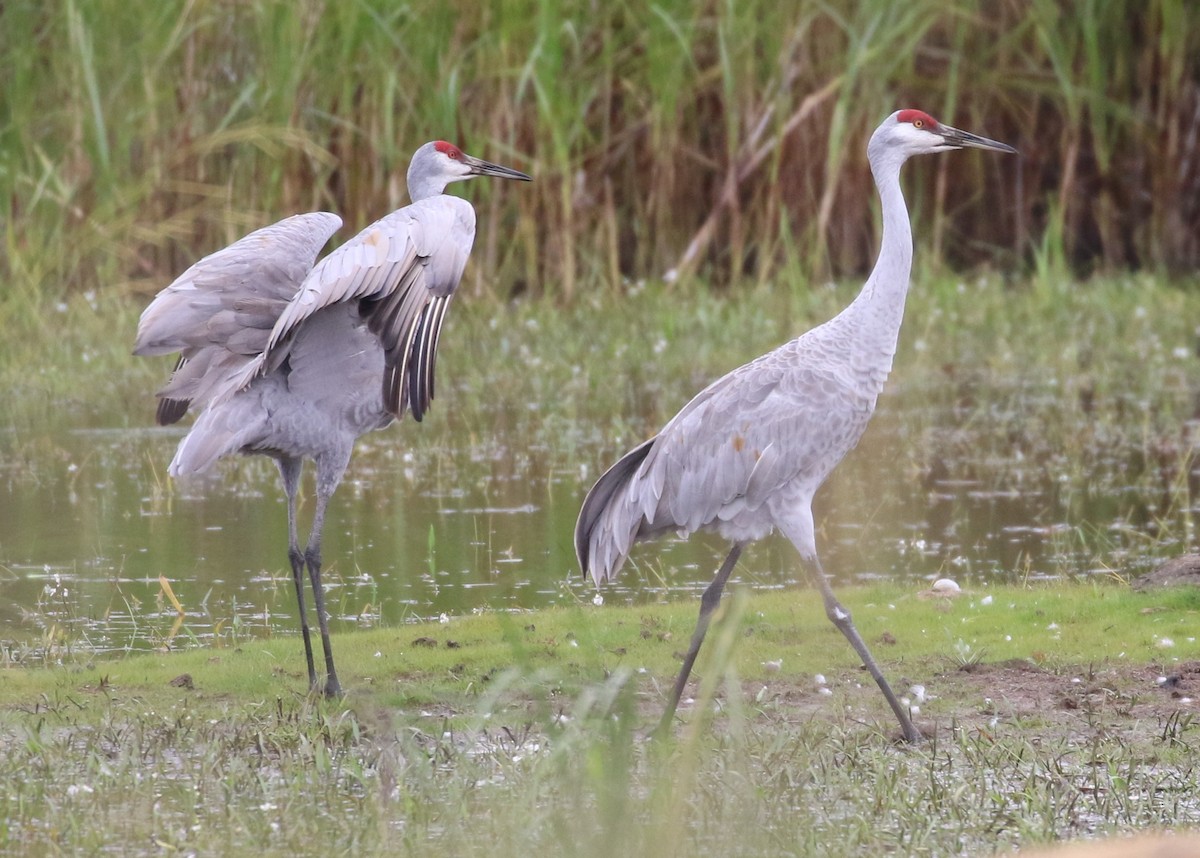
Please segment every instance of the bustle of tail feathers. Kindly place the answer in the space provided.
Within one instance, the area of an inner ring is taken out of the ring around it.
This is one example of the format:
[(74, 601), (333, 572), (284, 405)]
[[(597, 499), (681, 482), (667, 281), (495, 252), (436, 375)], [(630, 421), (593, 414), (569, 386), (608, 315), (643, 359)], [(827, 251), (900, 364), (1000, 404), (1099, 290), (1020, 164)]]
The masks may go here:
[(256, 428), (251, 417), (243, 420), (229, 408), (215, 410), (209, 407), (198, 417), (188, 434), (180, 443), (168, 468), (169, 475), (173, 477), (184, 477), (206, 471), (224, 456), (241, 450), (252, 438)]
[(575, 545), (577, 556), (582, 572), (586, 576), (590, 573), (597, 586), (615, 577), (623, 564), (626, 555), (622, 554), (606, 568), (597, 568), (591, 555), (592, 538), (598, 526), (607, 526), (611, 531), (613, 517), (619, 518), (625, 511), (613, 508), (610, 504), (620, 495), (650, 451), (657, 439), (657, 435), (627, 453), (604, 473), (591, 488), (584, 500), (575, 530)]

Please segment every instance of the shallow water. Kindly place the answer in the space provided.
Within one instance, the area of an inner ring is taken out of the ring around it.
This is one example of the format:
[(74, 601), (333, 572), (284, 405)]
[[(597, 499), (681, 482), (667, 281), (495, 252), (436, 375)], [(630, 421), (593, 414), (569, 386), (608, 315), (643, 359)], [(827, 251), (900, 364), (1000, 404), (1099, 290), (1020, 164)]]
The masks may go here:
[[(1180, 478), (1176, 458), (1148, 461), (1144, 407), (1131, 401), (1129, 426), (1061, 425), (1079, 411), (1061, 407), (1073, 394), (1050, 381), (974, 378), (956, 383), (894, 378), (862, 443), (844, 462), (817, 497), (818, 545), (836, 583), (892, 577), (922, 588), (939, 576), (967, 583), (1102, 574), (1137, 575), (1179, 538), (1163, 528), (1189, 522), (1190, 475)], [(9, 658), (36, 658), (64, 642), (101, 651), (174, 646), (296, 631), (295, 598), (286, 557), (286, 514), (274, 464), (263, 458), (227, 460), (212, 477), (178, 486), (167, 481), (164, 470), (184, 430), (67, 425), (38, 438), (0, 431), (0, 636)], [(422, 425), (405, 422), (363, 439), (330, 511), (323, 551), (334, 629), (488, 609), (528, 609), (597, 598), (595, 589), (580, 577), (573, 554), (572, 530), (582, 497), (598, 472), (639, 438), (601, 439), (595, 432), (531, 431), (506, 405), (472, 415), (469, 427), (443, 400)], [(670, 538), (638, 547), (618, 582), (600, 593), (609, 604), (678, 598), (704, 590), (725, 549), (719, 539), (702, 535), (685, 542)], [(777, 537), (751, 548), (738, 567), (736, 579), (756, 589), (794, 586), (801, 573), (793, 549)], [(181, 621), (159, 577), (165, 577), (184, 611)], [(302, 529), (311, 511), (311, 484), (306, 484)]]

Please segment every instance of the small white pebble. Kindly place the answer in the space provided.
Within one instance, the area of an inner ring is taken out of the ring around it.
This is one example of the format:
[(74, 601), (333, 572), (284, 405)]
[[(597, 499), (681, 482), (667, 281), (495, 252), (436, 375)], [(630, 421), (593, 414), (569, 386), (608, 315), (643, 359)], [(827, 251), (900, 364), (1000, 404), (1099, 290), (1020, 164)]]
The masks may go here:
[(1160, 675), (1156, 680), (1156, 684), (1160, 686), (1165, 685), (1168, 681), (1168, 677)]
[(817, 685), (822, 686), (827, 685), (827, 681), (824, 674), (819, 673), (814, 676), (814, 681)]
[(833, 691), (826, 686), (822, 686), (817, 689), (819, 694), (828, 696), (832, 695)]

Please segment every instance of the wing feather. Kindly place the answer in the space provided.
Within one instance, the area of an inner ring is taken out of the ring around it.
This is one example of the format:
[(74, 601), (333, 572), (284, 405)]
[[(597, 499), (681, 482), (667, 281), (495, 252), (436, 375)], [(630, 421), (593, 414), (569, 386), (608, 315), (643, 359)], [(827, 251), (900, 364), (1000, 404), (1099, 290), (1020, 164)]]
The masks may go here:
[[(744, 515), (757, 513), (787, 485), (801, 478), (812, 492), (863, 432), (874, 406), (874, 396), (860, 393), (860, 386), (839, 375), (838, 368), (815, 358), (798, 339), (720, 378), (690, 401), (655, 438), (630, 452), (599, 479), (585, 500), (575, 538), (583, 566), (598, 582), (614, 577), (635, 541), (673, 530), (689, 533), (707, 527), (720, 528)], [(767, 514), (754, 527), (770, 522)]]
[(272, 352), (286, 349), (290, 334), (320, 309), (343, 301), (358, 300), (370, 331), (377, 337), (385, 353), (385, 370), (381, 384), (384, 408), (399, 418), (408, 409), (419, 421), (432, 400), (435, 354), (446, 305), (459, 284), (474, 239), (474, 210), (462, 199), (443, 195), (419, 201), (377, 221), (317, 264), (276, 320), (261, 354), (224, 379), (221, 396), (231, 396), (273, 365)]
[(192, 403), (203, 404), (212, 398), (215, 383), (223, 376), (236, 372), (264, 349), (277, 316), (294, 296), (311, 269), (318, 252), (343, 222), (337, 215), (325, 211), (295, 215), (251, 233), (234, 243), (197, 261), (157, 295), (140, 317), (134, 350), (136, 355), (182, 354), (170, 381), (158, 394), (161, 400), (157, 420), (164, 424), (179, 420)]

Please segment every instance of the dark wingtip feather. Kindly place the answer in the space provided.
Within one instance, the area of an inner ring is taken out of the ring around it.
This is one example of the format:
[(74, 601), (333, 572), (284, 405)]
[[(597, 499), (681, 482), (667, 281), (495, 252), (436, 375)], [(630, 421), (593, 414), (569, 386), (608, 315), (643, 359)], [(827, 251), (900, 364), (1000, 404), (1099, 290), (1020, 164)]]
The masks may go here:
[(156, 409), (156, 421), (158, 425), (163, 426), (171, 425), (179, 421), (188, 411), (191, 400), (183, 399), (161, 398)]
[(657, 439), (657, 435), (625, 454), (600, 477), (586, 495), (576, 525), (574, 539), (577, 558), (584, 577), (590, 573), (588, 551), (592, 532), (614, 496), (632, 477), (646, 457)]

